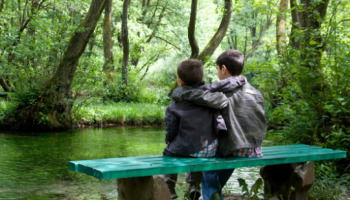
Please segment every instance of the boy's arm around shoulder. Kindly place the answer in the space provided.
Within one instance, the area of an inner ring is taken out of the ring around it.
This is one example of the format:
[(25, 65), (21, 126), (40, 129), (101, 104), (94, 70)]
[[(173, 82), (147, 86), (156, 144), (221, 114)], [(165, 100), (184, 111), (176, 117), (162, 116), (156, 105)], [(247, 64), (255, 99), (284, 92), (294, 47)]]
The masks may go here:
[(215, 109), (221, 109), (225, 108), (228, 104), (228, 99), (224, 93), (220, 92), (211, 92), (208, 90), (199, 89), (195, 88), (197, 89), (191, 89), (187, 90), (180, 95), (182, 96), (172, 97), (176, 100), (188, 101), (202, 106), (209, 107)]
[(229, 92), (244, 85), (247, 81), (245, 77), (241, 75), (239, 76), (232, 77), (219, 81), (220, 82), (205, 85), (199, 88), (191, 88), (181, 87), (177, 88), (173, 91), (172, 96), (174, 100), (183, 101), (188, 101), (194, 103), (198, 105), (204, 106), (216, 109), (221, 109), (225, 108), (228, 104), (229, 100), (224, 93)]

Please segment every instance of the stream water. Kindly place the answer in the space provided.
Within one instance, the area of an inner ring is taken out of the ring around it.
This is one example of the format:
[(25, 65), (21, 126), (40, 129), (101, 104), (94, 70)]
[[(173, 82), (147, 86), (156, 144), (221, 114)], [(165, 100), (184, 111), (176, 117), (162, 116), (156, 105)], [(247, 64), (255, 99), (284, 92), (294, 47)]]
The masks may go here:
[[(68, 169), (68, 161), (77, 160), (131, 156), (152, 155), (161, 154), (162, 150), (165, 146), (164, 142), (164, 130), (157, 128), (110, 128), (106, 129), (90, 129), (51, 133), (12, 133), (0, 132), (0, 200), (24, 199), (33, 200), (60, 199), (67, 199), (72, 200), (117, 199), (116, 180), (98, 180), (83, 174), (73, 172)], [(259, 177), (257, 168), (244, 168), (237, 169), (224, 190), (228, 192), (240, 193), (240, 189), (236, 180), (238, 178), (244, 178), (250, 186)]]

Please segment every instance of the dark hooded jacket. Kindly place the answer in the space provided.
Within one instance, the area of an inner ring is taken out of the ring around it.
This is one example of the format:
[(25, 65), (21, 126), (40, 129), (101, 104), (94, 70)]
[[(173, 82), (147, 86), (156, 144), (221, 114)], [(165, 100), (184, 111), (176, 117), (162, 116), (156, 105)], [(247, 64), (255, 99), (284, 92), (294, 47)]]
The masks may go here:
[[(226, 102), (227, 106), (222, 109), (221, 113), (226, 123), (227, 130), (227, 134), (220, 134), (219, 139), (219, 151), (220, 155), (226, 157), (232, 155), (233, 152), (244, 148), (253, 148), (261, 146), (266, 130), (266, 123), (263, 102), (263, 98), (260, 92), (251, 85), (243, 80), (244, 76), (238, 76), (234, 77), (230, 77), (213, 84), (205, 85), (200, 88), (188, 88), (186, 91), (175, 97), (176, 100), (187, 101), (203, 106), (218, 109), (213, 107), (213, 103), (218, 104)], [(218, 93), (211, 93), (208, 91), (215, 92), (224, 92), (227, 98), (227, 100), (219, 96)], [(180, 91), (180, 88), (175, 89)], [(236, 85), (242, 85), (239, 87)]]
[[(170, 156), (182, 156), (187, 157), (191, 154), (199, 152), (204, 147), (209, 145), (217, 138), (217, 134), (219, 130), (218, 127), (222, 129), (226, 129), (225, 124), (218, 125), (216, 119), (218, 111), (217, 110), (225, 107), (229, 103), (227, 98), (222, 92), (212, 93), (207, 92), (206, 98), (211, 101), (211, 108), (194, 104), (186, 101), (176, 100), (167, 107), (165, 115), (166, 136), (165, 139), (167, 146), (162, 154)], [(199, 86), (193, 87), (185, 86), (174, 90), (170, 97), (183, 96), (186, 91), (199, 88)]]

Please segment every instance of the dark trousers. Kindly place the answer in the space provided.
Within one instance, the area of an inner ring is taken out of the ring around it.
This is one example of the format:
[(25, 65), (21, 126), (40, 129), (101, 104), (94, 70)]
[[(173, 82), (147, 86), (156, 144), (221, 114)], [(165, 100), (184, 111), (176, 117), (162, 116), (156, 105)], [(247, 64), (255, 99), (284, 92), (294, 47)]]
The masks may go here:
[[(197, 187), (199, 188), (201, 181), (202, 176), (202, 172), (192, 172), (190, 173), (186, 173), (186, 181), (189, 185), (190, 183), (190, 187), (192, 186)], [(168, 175), (164, 175), (164, 177), (166, 184), (167, 184), (171, 194), (176, 194), (175, 190), (178, 174), (166, 174)]]

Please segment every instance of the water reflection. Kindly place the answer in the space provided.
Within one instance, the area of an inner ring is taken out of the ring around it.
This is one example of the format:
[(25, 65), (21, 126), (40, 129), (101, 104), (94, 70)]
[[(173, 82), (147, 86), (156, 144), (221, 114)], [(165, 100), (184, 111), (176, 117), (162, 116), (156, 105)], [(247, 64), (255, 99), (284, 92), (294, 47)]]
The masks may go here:
[(148, 128), (144, 129), (136, 128), (113, 128), (109, 129), (96, 129), (72, 131), (55, 133), (0, 133), (0, 199), (82, 199), (89, 197), (88, 199), (108, 199), (116, 196), (115, 181), (100, 181), (94, 178), (81, 174), (72, 172), (67, 169), (67, 163), (71, 160), (78, 160), (100, 158), (160, 154), (162, 149), (164, 148), (163, 139), (164, 132), (160, 129)]
[[(101, 181), (89, 176), (82, 174), (73, 172), (68, 170), (68, 161), (77, 160), (130, 156), (151, 155), (161, 154), (162, 150), (165, 146), (164, 141), (164, 132), (162, 129), (150, 128), (111, 128), (107, 129), (93, 129), (51, 133), (0, 133), (0, 199), (31, 199), (35, 200), (58, 199), (116, 199), (117, 193), (115, 180), (107, 180)], [(257, 175), (256, 168), (253, 172), (237, 170), (226, 190), (240, 191), (236, 184), (237, 175), (246, 179), (253, 179), (247, 183), (254, 182)]]

